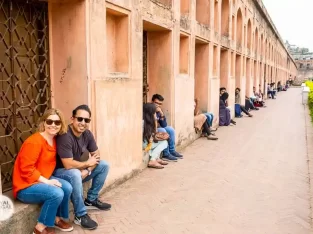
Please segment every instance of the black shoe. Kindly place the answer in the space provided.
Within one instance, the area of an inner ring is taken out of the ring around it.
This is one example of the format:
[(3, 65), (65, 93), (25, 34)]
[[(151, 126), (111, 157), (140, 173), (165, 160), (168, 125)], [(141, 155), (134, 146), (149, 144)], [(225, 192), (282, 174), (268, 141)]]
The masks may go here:
[(231, 120), (231, 123), (235, 125), (236, 125), (236, 122), (233, 120)]
[(91, 201), (87, 199), (85, 199), (84, 203), (86, 207), (86, 209), (96, 209), (105, 210), (109, 210), (111, 209), (111, 205), (107, 203), (102, 202), (98, 199), (94, 200), (96, 201)]
[(173, 162), (177, 162), (177, 158), (174, 156), (170, 154), (168, 155), (163, 155), (162, 160), (167, 161)]
[(84, 215), (79, 217), (75, 216), (74, 221), (74, 223), (80, 226), (85, 229), (89, 230), (93, 230), (97, 228), (98, 226), (98, 225), (95, 221), (90, 218), (88, 214), (86, 214)]
[(174, 151), (175, 152), (171, 152), (170, 154), (179, 159), (183, 159), (183, 155), (179, 154), (178, 152)]

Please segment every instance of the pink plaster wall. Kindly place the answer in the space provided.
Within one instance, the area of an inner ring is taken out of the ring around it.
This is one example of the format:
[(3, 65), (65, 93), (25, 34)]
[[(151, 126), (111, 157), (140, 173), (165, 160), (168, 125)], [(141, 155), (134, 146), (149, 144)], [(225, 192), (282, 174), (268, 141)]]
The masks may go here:
[(209, 45), (207, 44), (196, 44), (195, 51), (195, 73), (194, 71), (195, 77), (195, 98), (199, 98), (199, 108), (201, 108), (201, 110), (209, 111), (208, 108), (208, 104), (209, 102), (208, 97), (210, 96), (209, 83)]
[(253, 71), (253, 65), (251, 61), (251, 59), (247, 59), (246, 81), (246, 92), (245, 92), (248, 97), (252, 96), (253, 79), (253, 75), (252, 77)]
[(148, 100), (151, 101), (152, 95), (156, 93), (161, 94), (165, 99), (163, 106), (163, 110), (168, 120), (168, 123), (171, 124), (172, 106), (172, 74), (172, 38), (170, 32), (148, 32), (148, 76), (149, 90)]
[(128, 16), (123, 16), (112, 14), (109, 10), (106, 15), (106, 29), (107, 41), (106, 39), (107, 45), (106, 47), (107, 51), (107, 62), (108, 72), (118, 72), (127, 73), (129, 70), (129, 61), (128, 59), (129, 55), (129, 51), (128, 28), (129, 20)]
[(200, 23), (207, 25), (210, 25), (210, 1), (204, 0), (197, 0), (196, 3), (196, 20)]
[(53, 106), (60, 108), (68, 119), (71, 115), (71, 111), (78, 105), (88, 103), (88, 87), (86, 47), (85, 8), (85, 4), (82, 0), (77, 2), (61, 3), (49, 3), (49, 15), (50, 37), (50, 62), (52, 90), (52, 100)]
[(219, 93), (220, 83), (220, 79), (216, 77), (212, 77), (210, 80), (210, 91), (211, 95), (210, 100), (210, 112), (213, 112), (216, 117), (219, 116), (219, 97), (220, 99)]
[(229, 83), (230, 71), (230, 60), (229, 51), (227, 50), (221, 50), (220, 55), (220, 81), (221, 87), (226, 87), (227, 90), (229, 90), (228, 83)]
[[(219, 32), (221, 15), (214, 15), (214, 11), (220, 14), (220, 1), (198, 1), (206, 4), (210, 3), (211, 8), (207, 15), (199, 15), (205, 8), (196, 8), (196, 1), (163, 0), (136, 0), (132, 1), (122, 0), (97, 1), (73, 0), (61, 4), (62, 0), (53, 0), (49, 6), (51, 57), (51, 70), (53, 98), (53, 105), (59, 107), (69, 115), (71, 110), (78, 104), (87, 103), (91, 106), (94, 116), (92, 127), (99, 145), (102, 158), (108, 160), (111, 165), (111, 170), (108, 180), (109, 184), (137, 169), (142, 164), (142, 128), (141, 124), (142, 114), (142, 33), (143, 29), (148, 31), (148, 82), (150, 87), (149, 101), (153, 93), (160, 93), (165, 97), (164, 108), (168, 121), (176, 130), (176, 140), (178, 144), (185, 145), (195, 138), (193, 123), (193, 103), (194, 97), (199, 95), (202, 101), (201, 106), (207, 107), (207, 111), (213, 112), (218, 120), (219, 104), (219, 87), (225, 84), (230, 94), (229, 107), (233, 108), (235, 87), (241, 87), (243, 100), (246, 86), (246, 53), (246, 48), (242, 44), (242, 50), (237, 51), (236, 42), (231, 40), (230, 47), (234, 54), (239, 53), (241, 57), (232, 66), (229, 59), (220, 61), (220, 35), (215, 35), (214, 31)], [(197, 25), (197, 29), (183, 30), (180, 26), (180, 9), (177, 5), (183, 1), (182, 12), (186, 12), (190, 1), (189, 16), (193, 23), (199, 17), (205, 21), (211, 17), (211, 24), (210, 29)], [(243, 25), (248, 16), (246, 14), (238, 17), (239, 26), (235, 17), (233, 33), (237, 32), (237, 38), (241, 41), (244, 34)], [(203, 55), (195, 50), (195, 38), (200, 38), (208, 43), (209, 50), (203, 50)], [(187, 50), (183, 50), (187, 56), (180, 60), (180, 34), (188, 36)], [(183, 74), (179, 74), (181, 61), (188, 71)], [(113, 9), (127, 16), (122, 18), (111, 11)], [(267, 79), (272, 76), (267, 66)], [(172, 7), (164, 6), (159, 2), (172, 5)], [(227, 14), (224, 14), (224, 25)], [(213, 45), (217, 46), (213, 52)], [(122, 73), (111, 75), (115, 72)], [(237, 5), (243, 5), (237, 1)], [(216, 24), (214, 28), (214, 17)]]
[(195, 82), (194, 79), (187, 75), (179, 74), (175, 79), (175, 121), (176, 141), (178, 145), (185, 145), (189, 143), (194, 137), (194, 114), (193, 116), (194, 110), (194, 86)]
[(111, 168), (108, 176), (107, 185), (112, 183), (116, 180), (138, 168), (142, 162), (142, 106), (141, 102), (142, 98), (142, 90), (140, 80), (124, 79), (114, 81), (110, 80), (96, 80), (93, 85), (94, 87), (94, 102), (93, 104), (96, 111), (95, 116), (96, 127), (94, 131), (96, 135), (101, 154), (101, 158), (107, 160), (110, 164)]

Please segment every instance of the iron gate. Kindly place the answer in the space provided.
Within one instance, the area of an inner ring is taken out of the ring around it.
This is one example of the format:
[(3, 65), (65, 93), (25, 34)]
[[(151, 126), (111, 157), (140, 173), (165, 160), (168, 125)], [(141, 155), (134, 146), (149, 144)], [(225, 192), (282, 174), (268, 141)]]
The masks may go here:
[(147, 103), (148, 102), (147, 98), (148, 98), (149, 87), (148, 82), (148, 66), (147, 62), (148, 50), (147, 45), (148, 47), (147, 36), (147, 31), (143, 31), (143, 103)]
[(50, 94), (49, 57), (47, 3), (34, 1), (6, 0), (0, 0), (0, 102), (0, 156), (2, 191), (10, 190), (12, 186), (12, 176), (14, 161), (21, 145), (26, 138), (35, 132), (37, 120), (50, 105)]

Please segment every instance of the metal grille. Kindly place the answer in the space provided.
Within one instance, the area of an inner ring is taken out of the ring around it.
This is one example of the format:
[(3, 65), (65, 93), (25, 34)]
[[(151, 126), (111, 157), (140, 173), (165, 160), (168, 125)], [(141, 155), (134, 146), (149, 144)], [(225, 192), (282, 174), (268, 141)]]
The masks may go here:
[(0, 107), (0, 158), (2, 186), (3, 191), (11, 190), (12, 184), (12, 175), (14, 162), (21, 145), (25, 139), (35, 132), (37, 120), (50, 105), (50, 88), (48, 42), (48, 28), (47, 3), (31, 1), (5, 0), (0, 0)]
[(147, 31), (143, 31), (143, 103), (147, 103), (148, 100), (147, 99), (149, 90), (148, 79), (148, 68), (147, 59), (148, 54), (147, 49), (148, 51), (147, 38)]

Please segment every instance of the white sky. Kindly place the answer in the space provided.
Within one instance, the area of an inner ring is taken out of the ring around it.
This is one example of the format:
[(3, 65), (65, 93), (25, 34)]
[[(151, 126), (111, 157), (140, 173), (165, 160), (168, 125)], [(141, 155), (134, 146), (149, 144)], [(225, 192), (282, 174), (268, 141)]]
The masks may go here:
[(275, 25), (280, 34), (284, 41), (288, 40), (290, 44), (296, 45), (300, 47), (304, 47), (309, 48), (312, 53), (313, 51), (313, 0), (262, 0)]

